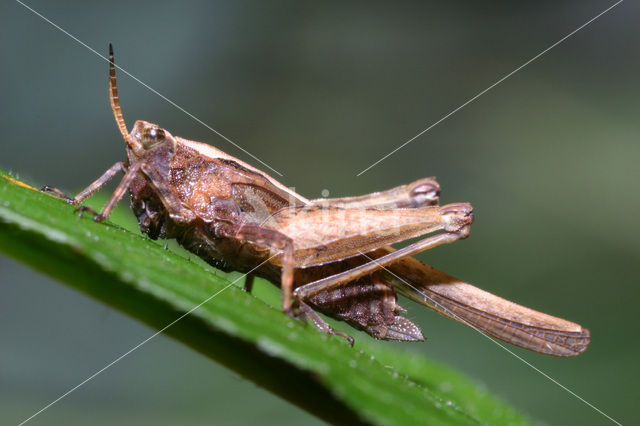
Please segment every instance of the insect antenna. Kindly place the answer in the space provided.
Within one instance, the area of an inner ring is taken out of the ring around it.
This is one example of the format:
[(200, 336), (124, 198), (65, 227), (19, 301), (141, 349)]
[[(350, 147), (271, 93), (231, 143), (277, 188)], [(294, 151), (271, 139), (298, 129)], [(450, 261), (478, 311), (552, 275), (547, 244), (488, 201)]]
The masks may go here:
[(129, 138), (127, 128), (125, 123), (120, 105), (116, 81), (114, 58), (113, 49), (111, 42), (109, 45), (109, 97), (110, 103), (116, 122), (123, 137), (126, 142)]

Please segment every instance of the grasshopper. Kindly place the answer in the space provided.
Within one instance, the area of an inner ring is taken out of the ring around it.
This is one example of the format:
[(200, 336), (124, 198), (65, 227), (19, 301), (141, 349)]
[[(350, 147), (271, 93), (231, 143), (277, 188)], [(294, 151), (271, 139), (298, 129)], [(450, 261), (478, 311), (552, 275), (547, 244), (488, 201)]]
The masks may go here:
[[(401, 315), (405, 311), (397, 302), (396, 291), (417, 302), (491, 336), (535, 352), (566, 357), (581, 354), (590, 343), (590, 332), (577, 324), (525, 308), (479, 289), (420, 262), (412, 257), (419, 252), (466, 238), (474, 218), (471, 205), (466, 203), (439, 204), (440, 186), (434, 178), (428, 178), (387, 190), (357, 197), (309, 200), (257, 169), (209, 145), (177, 137), (155, 124), (138, 120), (129, 133), (124, 120), (117, 91), (113, 49), (109, 45), (109, 99), (115, 120), (125, 142), (128, 161), (118, 162), (72, 199), (56, 188), (47, 186), (42, 190), (53, 192), (72, 205), (79, 205), (118, 173), (125, 175), (100, 213), (84, 205), (75, 210), (92, 213), (95, 221), (104, 221), (127, 190), (142, 232), (153, 238), (171, 238), (215, 267), (225, 271), (235, 270), (248, 273), (245, 288), (250, 292), (254, 276), (263, 277), (282, 289), (282, 311), (291, 316), (309, 319), (322, 331), (341, 336), (354, 343), (351, 337), (330, 327), (316, 312), (344, 321), (378, 339), (409, 341), (425, 340), (419, 327)], [(390, 246), (409, 239), (418, 240), (396, 251)]]

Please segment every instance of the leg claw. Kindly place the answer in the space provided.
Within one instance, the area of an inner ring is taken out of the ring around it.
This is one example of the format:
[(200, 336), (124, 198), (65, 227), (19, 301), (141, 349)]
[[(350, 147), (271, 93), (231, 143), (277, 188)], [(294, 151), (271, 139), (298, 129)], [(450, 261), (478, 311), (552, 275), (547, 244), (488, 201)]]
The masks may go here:
[(330, 335), (334, 335), (339, 336), (345, 338), (351, 347), (355, 346), (354, 345), (354, 338), (347, 334), (336, 330), (332, 328), (330, 328), (330, 329), (327, 333)]
[(105, 220), (106, 216), (102, 214), (97, 212), (93, 209), (87, 206), (80, 206), (73, 211), (79, 215), (77, 216), (81, 217), (85, 211), (90, 213), (93, 214), (93, 220), (97, 222), (101, 222)]
[(75, 200), (67, 195), (65, 193), (58, 189), (54, 187), (48, 185), (44, 185), (40, 190), (42, 192), (49, 192), (53, 193), (59, 197), (66, 202), (73, 205), (76, 204)]

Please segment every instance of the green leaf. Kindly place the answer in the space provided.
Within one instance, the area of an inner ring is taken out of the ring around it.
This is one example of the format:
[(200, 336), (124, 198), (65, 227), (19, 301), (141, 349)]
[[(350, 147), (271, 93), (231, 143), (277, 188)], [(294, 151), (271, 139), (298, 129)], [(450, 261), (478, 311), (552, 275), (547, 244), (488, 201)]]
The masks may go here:
[[(223, 274), (185, 252), (172, 249), (110, 222), (100, 223), (73, 213), (73, 207), (54, 197), (40, 192), (5, 173), (0, 171), (0, 250), (170, 335), (259, 385), (331, 423), (412, 424), (529, 424), (530, 420), (450, 368), (408, 352), (394, 350), (367, 337), (358, 336), (355, 347), (350, 347), (344, 339), (321, 334), (311, 325), (289, 318), (266, 302), (237, 288), (243, 282), (240, 273)], [(265, 297), (278, 297), (275, 289)]]

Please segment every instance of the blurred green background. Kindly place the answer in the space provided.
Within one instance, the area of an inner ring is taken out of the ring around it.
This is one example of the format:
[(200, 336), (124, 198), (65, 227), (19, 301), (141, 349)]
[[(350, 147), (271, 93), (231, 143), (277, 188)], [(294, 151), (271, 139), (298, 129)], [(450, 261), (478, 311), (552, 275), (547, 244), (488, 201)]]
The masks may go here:
[[(285, 175), (279, 180), (314, 199), (326, 188), (332, 196), (356, 195), (435, 175), (443, 187), (442, 202), (470, 201), (477, 215), (469, 240), (421, 254), (420, 259), (487, 290), (524, 305), (577, 322), (593, 331), (592, 346), (577, 359), (556, 359), (508, 347), (621, 423), (637, 423), (640, 337), (637, 315), (640, 265), (639, 182), (640, 39), (638, 3), (626, 1), (358, 178), (356, 174), (614, 3), (605, 2), (423, 2), (415, 3), (185, 2), (167, 5), (156, 2), (62, 2), (28, 1), (29, 5), (103, 54), (114, 43), (115, 62)], [(1, 167), (35, 183), (55, 185), (73, 192), (85, 186), (113, 163), (124, 158), (124, 147), (112, 119), (107, 100), (107, 63), (18, 4), (7, 0), (0, 7)], [(0, 423), (17, 423), (153, 333), (149, 328), (5, 257), (0, 259)], [(33, 420), (39, 424), (168, 424), (319, 423), (314, 418), (164, 336), (158, 337)], [(407, 302), (408, 316), (423, 327), (426, 343), (400, 345), (453, 365), (536, 419), (551, 424), (609, 424), (602, 416), (471, 329)], [(128, 126), (138, 119), (153, 121), (181, 136), (209, 143), (260, 168), (266, 168), (120, 72), (120, 96)]]

